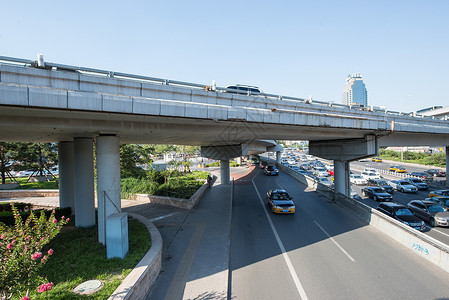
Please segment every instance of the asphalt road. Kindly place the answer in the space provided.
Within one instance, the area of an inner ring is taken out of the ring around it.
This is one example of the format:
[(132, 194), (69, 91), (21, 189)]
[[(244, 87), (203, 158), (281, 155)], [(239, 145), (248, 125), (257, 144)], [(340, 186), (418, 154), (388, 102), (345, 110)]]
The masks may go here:
[[(413, 251), (399, 244), (377, 230), (365, 224), (347, 211), (312, 191), (305, 190), (305, 186), (285, 174), (281, 174), (277, 177), (268, 177), (259, 172), (252, 181), (235, 182), (231, 237), (229, 299), (409, 299), (440, 299), (449, 298), (449, 274), (416, 255)], [(294, 215), (277, 215), (269, 213), (264, 194), (272, 188), (284, 188), (293, 196), (297, 209)]]

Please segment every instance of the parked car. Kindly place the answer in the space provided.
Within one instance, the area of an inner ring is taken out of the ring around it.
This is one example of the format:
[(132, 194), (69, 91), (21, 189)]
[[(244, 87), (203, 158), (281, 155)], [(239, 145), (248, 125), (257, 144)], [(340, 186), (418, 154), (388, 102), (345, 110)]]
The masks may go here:
[(392, 180), (388, 182), (395, 190), (400, 191), (406, 193), (417, 193), (418, 189), (418, 188), (407, 181), (403, 180)]
[(396, 165), (389, 167), (389, 169), (388, 170), (393, 172), (400, 173), (404, 173), (406, 172), (405, 168), (398, 165)]
[(409, 174), (412, 176), (417, 177), (424, 181), (429, 182), (433, 181), (433, 176), (425, 172), (413, 172)]
[(329, 176), (329, 172), (324, 168), (322, 167), (318, 167), (314, 169), (313, 174), (314, 175), (317, 177), (325, 177)]
[(376, 169), (372, 168), (364, 168), (363, 172), (364, 171), (365, 172), (374, 173), (380, 177), (380, 174)]
[(37, 171), (33, 170), (22, 170), (24, 171), (20, 171), (15, 174), (15, 177), (28, 177), (34, 174), (36, 175), (37, 173)]
[(367, 180), (372, 179), (381, 179), (381, 176), (377, 173), (367, 171), (363, 171), (361, 174), (362, 177)]
[(266, 194), (267, 202), (268, 206), (270, 207), (272, 212), (275, 213), (288, 214), (295, 213), (295, 205), (293, 201), (291, 200), (293, 199), (285, 190), (281, 189), (277, 189), (275, 190), (271, 190)]
[(420, 190), (427, 190), (429, 188), (427, 183), (423, 182), (421, 179), (417, 178), (404, 178), (403, 180), (408, 182), (417, 187), (419, 191)]
[(429, 197), (431, 198), (426, 198), (425, 200), (434, 202), (440, 205), (447, 210), (449, 210), (449, 197)]
[(440, 177), (444, 177), (446, 176), (446, 172), (438, 169), (429, 169), (425, 171), (427, 173), (433, 176)]
[(361, 175), (355, 174), (350, 174), (349, 178), (350, 182), (351, 183), (357, 185), (366, 185), (367, 183), (367, 179), (363, 178)]
[(351, 187), (350, 190), (350, 197), (354, 199), (355, 198), (359, 198), (359, 196)]
[(372, 160), (370, 161), (375, 162), (382, 162), (382, 159), (379, 157), (374, 157), (370, 159)]
[(425, 225), (423, 221), (417, 217), (413, 215), (413, 214), (408, 208), (403, 205), (397, 203), (391, 202), (384, 202), (379, 204), (377, 210), (401, 222), (406, 225), (410, 226), (415, 229), (422, 231), (425, 230)]
[(301, 169), (296, 165), (291, 165), (290, 168), (295, 171), (297, 172)]
[(317, 181), (320, 183), (324, 185), (330, 187), (328, 188), (333, 188), (333, 181), (327, 177), (319, 177), (318, 176)]
[(367, 183), (370, 186), (374, 186), (379, 187), (383, 189), (387, 192), (391, 194), (394, 190), (392, 186), (387, 183), (384, 179), (369, 179)]
[(441, 226), (448, 227), (449, 225), (449, 213), (443, 207), (436, 203), (431, 201), (419, 200), (413, 200), (408, 203), (407, 206), (410, 210), (415, 215), (421, 219), (429, 223), (431, 227), (437, 226)]
[(436, 191), (432, 191), (429, 193), (429, 197), (449, 197), (449, 190), (434, 190)]
[(276, 167), (272, 165), (269, 165), (264, 169), (265, 175), (269, 176), (270, 175), (277, 176), (279, 175), (279, 171)]
[(379, 187), (369, 186), (362, 188), (362, 194), (363, 196), (371, 198), (376, 201), (392, 201), (393, 198), (391, 194), (387, 192), (383, 189)]

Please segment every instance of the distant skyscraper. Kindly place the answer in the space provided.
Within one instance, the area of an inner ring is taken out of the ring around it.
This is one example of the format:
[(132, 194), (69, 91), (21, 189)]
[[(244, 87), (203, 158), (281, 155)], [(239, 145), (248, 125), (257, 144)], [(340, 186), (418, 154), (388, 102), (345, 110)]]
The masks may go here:
[(360, 74), (361, 73), (354, 74), (348, 75), (342, 96), (343, 104), (347, 105), (358, 104), (363, 106), (367, 106), (367, 91), (364, 83)]

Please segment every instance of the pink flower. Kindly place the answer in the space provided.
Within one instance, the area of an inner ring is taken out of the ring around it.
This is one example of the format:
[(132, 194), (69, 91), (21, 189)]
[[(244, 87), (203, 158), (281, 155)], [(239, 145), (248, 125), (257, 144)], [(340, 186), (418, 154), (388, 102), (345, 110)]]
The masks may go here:
[(31, 258), (32, 260), (36, 260), (42, 257), (42, 253), (41, 252), (37, 252), (33, 254), (32, 253)]
[(11, 243), (7, 245), (7, 249), (9, 250), (13, 248), (13, 244)]
[(62, 216), (61, 219), (65, 219), (65, 216)]
[(54, 252), (53, 249), (49, 249), (48, 251), (48, 255), (53, 255)]
[(0, 236), (0, 239), (4, 239), (6, 236), (7, 235), (3, 234)]
[(22, 297), (22, 300), (30, 300), (30, 298), (26, 296)]
[(57, 220), (54, 218), (52, 221), (54, 224), (57, 223)]
[(67, 218), (66, 220), (67, 222), (70, 221), (70, 218)]
[(51, 290), (53, 285), (53, 283), (46, 283), (48, 284), (43, 284), (37, 288), (38, 292), (40, 293)]

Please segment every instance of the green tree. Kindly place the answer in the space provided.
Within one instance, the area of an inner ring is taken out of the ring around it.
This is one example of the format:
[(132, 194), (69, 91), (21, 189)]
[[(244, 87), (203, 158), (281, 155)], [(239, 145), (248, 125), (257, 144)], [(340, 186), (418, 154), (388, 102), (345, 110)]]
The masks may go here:
[(0, 142), (0, 169), (1, 183), (5, 185), (6, 181), (7, 172), (11, 171), (11, 169), (12, 157), (15, 156), (16, 147), (16, 143)]
[(120, 169), (122, 178), (135, 177), (140, 178), (145, 176), (145, 171), (140, 166), (144, 165), (152, 162), (151, 156), (154, 151), (154, 147), (150, 145), (127, 144), (120, 146)]

